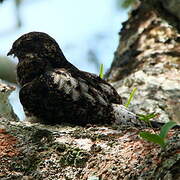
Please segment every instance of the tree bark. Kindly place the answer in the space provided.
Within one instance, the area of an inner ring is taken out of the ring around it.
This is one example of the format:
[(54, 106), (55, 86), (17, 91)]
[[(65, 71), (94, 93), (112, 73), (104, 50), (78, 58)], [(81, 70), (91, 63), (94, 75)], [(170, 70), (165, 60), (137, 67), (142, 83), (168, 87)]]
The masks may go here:
[[(180, 163), (179, 149), (180, 149), (179, 133), (178, 129), (170, 130), (167, 138), (169, 142), (163, 150), (157, 145), (147, 142), (139, 137), (138, 133), (142, 131), (148, 131), (159, 134), (159, 130), (147, 129), (130, 127), (106, 126), (89, 126), (85, 127), (60, 125), (52, 126), (16, 121), (10, 115), (5, 118), (0, 116), (0, 179), (4, 180), (17, 179), (22, 179), (27, 180), (32, 179), (41, 180), (60, 179), (65, 180), (70, 179), (75, 180), (79, 179), (84, 180), (116, 180), (126, 179), (153, 180), (170, 180), (178, 179), (180, 175), (179, 169)], [(116, 88), (125, 101), (128, 97), (132, 88), (137, 86), (138, 92), (130, 108), (137, 113), (149, 113), (154, 112), (159, 113), (159, 121), (179, 120), (179, 100), (180, 88), (179, 81), (180, 77), (179, 66), (180, 62), (179, 30), (178, 17), (166, 8), (162, 1), (158, 0), (149, 2), (144, 0), (132, 11), (128, 20), (124, 23), (120, 33), (121, 39), (118, 47), (110, 70), (108, 79)], [(0, 95), (6, 92), (0, 88)], [(6, 114), (11, 114), (11, 107)]]
[(165, 8), (166, 1), (148, 1), (143, 0), (136, 9), (131, 12), (128, 21), (124, 22), (120, 34), (121, 38), (117, 49), (115, 55), (112, 65), (108, 74), (108, 79), (116, 88), (125, 101), (132, 90), (132, 88), (137, 87), (137, 92), (135, 98), (132, 102), (131, 110), (140, 114), (145, 114), (154, 112), (159, 114), (158, 121), (166, 122), (170, 120), (180, 122), (180, 48), (180, 33), (179, 35), (180, 28), (178, 15), (173, 14)]

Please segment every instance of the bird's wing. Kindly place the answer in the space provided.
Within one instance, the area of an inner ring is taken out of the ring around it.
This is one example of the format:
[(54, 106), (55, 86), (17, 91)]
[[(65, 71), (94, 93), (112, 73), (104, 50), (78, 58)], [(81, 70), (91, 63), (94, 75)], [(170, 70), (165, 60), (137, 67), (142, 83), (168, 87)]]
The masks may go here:
[(70, 69), (59, 68), (52, 71), (47, 72), (40, 78), (43, 83), (45, 83), (48, 88), (50, 88), (49, 91), (58, 93), (61, 97), (62, 99), (64, 96), (64, 101), (79, 102), (85, 101), (86, 102), (90, 105), (99, 104), (107, 106), (111, 104), (112, 103), (121, 104), (121, 98), (113, 87), (105, 81), (93, 74), (85, 72), (79, 71), (73, 71)]
[(80, 71), (80, 77), (85, 78), (83, 79), (87, 79), (88, 84), (89, 84), (100, 91), (102, 95), (102, 96), (106, 97), (109, 101), (109, 103), (122, 104), (122, 100), (120, 96), (114, 88), (108, 83), (95, 74), (90, 73), (82, 71)]
[[(80, 77), (77, 73), (72, 75), (72, 71), (63, 68), (59, 68), (52, 71), (45, 72), (44, 74), (23, 86), (20, 91), (20, 100), (24, 108), (31, 114), (48, 122), (54, 122), (58, 121), (67, 122), (75, 122), (79, 124), (93, 123), (104, 122), (110, 122), (111, 103), (109, 99), (109, 95), (104, 88), (104, 84), (98, 87), (94, 85), (93, 78), (89, 78), (88, 76), (84, 76)], [(94, 84), (98, 83), (98, 79)], [(110, 87), (107, 85), (108, 89)]]
[[(77, 89), (78, 87), (78, 81), (74, 78), (73, 78), (69, 72), (62, 68), (57, 70), (49, 71), (46, 72), (37, 78), (28, 83), (25, 84), (21, 89), (19, 93), (20, 100), (24, 108), (25, 109), (30, 113), (28, 114), (32, 114), (35, 116), (45, 119), (51, 119), (53, 115), (54, 116), (60, 117), (62, 115), (56, 113), (59, 113), (64, 112), (70, 115), (72, 110), (76, 105), (74, 102), (78, 101), (80, 96), (80, 95)], [(50, 117), (47, 116), (52, 116)]]

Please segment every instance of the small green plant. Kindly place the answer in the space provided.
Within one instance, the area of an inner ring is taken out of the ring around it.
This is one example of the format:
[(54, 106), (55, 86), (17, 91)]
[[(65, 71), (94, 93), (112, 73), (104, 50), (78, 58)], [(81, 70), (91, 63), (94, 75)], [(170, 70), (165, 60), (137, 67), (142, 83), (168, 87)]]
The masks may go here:
[(163, 148), (166, 146), (167, 142), (165, 139), (170, 129), (174, 127), (176, 124), (177, 123), (171, 121), (167, 123), (162, 126), (159, 134), (154, 134), (147, 132), (143, 131), (145, 132), (141, 132), (139, 133), (140, 137), (141, 137), (146, 140), (160, 145), (162, 149)]
[(137, 114), (139, 120), (143, 121), (149, 125), (151, 128), (152, 126), (150, 120), (151, 119), (157, 116), (159, 114), (152, 113), (145, 115), (141, 114)]
[[(171, 121), (167, 123), (162, 126), (159, 134), (154, 134), (147, 132), (141, 132), (139, 133), (140, 137), (141, 137), (146, 140), (160, 145), (162, 149), (163, 148), (164, 148), (167, 143), (165, 139), (170, 129), (174, 127), (176, 124), (177, 123)], [(151, 119), (157, 116), (159, 114), (152, 113), (145, 115), (141, 114), (137, 114), (139, 120), (141, 120), (148, 124), (151, 128), (152, 127), (150, 119)], [(125, 107), (128, 107), (132, 100), (137, 89), (138, 88), (134, 88), (131, 93), (126, 104), (125, 103)]]
[(125, 105), (126, 108), (129, 106), (132, 100), (137, 89), (138, 88), (134, 88), (131, 93), (126, 104)]
[(99, 76), (102, 80), (104, 76), (104, 65), (102, 63), (100, 66), (100, 71)]

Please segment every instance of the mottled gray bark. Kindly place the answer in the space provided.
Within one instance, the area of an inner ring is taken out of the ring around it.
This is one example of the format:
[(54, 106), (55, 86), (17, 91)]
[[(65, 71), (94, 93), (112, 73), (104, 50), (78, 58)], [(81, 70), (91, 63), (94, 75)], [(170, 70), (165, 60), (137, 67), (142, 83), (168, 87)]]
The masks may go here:
[(133, 10), (130, 15), (128, 21), (124, 22), (120, 34), (120, 40), (119, 45), (115, 53), (115, 56), (110, 70), (108, 75), (108, 79), (116, 88), (125, 101), (134, 87), (137, 87), (137, 92), (130, 108), (136, 113), (141, 113), (145, 114), (154, 112), (159, 114), (157, 121), (161, 121), (166, 122), (170, 120), (180, 121), (180, 36), (179, 32), (180, 28), (179, 24), (179, 20), (174, 13), (172, 14), (164, 8), (166, 0), (162, 5), (161, 1), (147, 1), (143, 0), (137, 9)]
[(1, 82), (1, 79), (0, 81), (0, 117), (3, 117), (8, 119), (12, 119), (16, 121), (18, 120), (18, 119), (14, 112), (13, 111), (11, 104), (10, 106), (9, 100), (8, 98), (11, 92), (15, 90), (15, 87), (11, 86)]

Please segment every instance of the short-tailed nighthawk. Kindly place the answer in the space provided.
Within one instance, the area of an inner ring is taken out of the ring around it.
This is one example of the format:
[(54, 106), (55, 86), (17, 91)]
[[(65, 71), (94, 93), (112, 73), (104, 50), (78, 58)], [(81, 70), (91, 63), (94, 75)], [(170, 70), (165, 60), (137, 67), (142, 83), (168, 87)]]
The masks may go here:
[(40, 122), (51, 124), (62, 123), (62, 122), (80, 125), (91, 124), (101, 124), (105, 123), (109, 124), (114, 122), (128, 124), (139, 124), (139, 120), (137, 120), (135, 115), (123, 107), (122, 104), (121, 98), (113, 87), (104, 80), (102, 80), (99, 76), (86, 72), (80, 70), (67, 61), (56, 41), (46, 33), (38, 32), (31, 32), (23, 35), (14, 42), (12, 48), (9, 52), (8, 55), (14, 54), (19, 60), (17, 67), (17, 75), (18, 81), (21, 87), (19, 97), (25, 111), (38, 118)]

